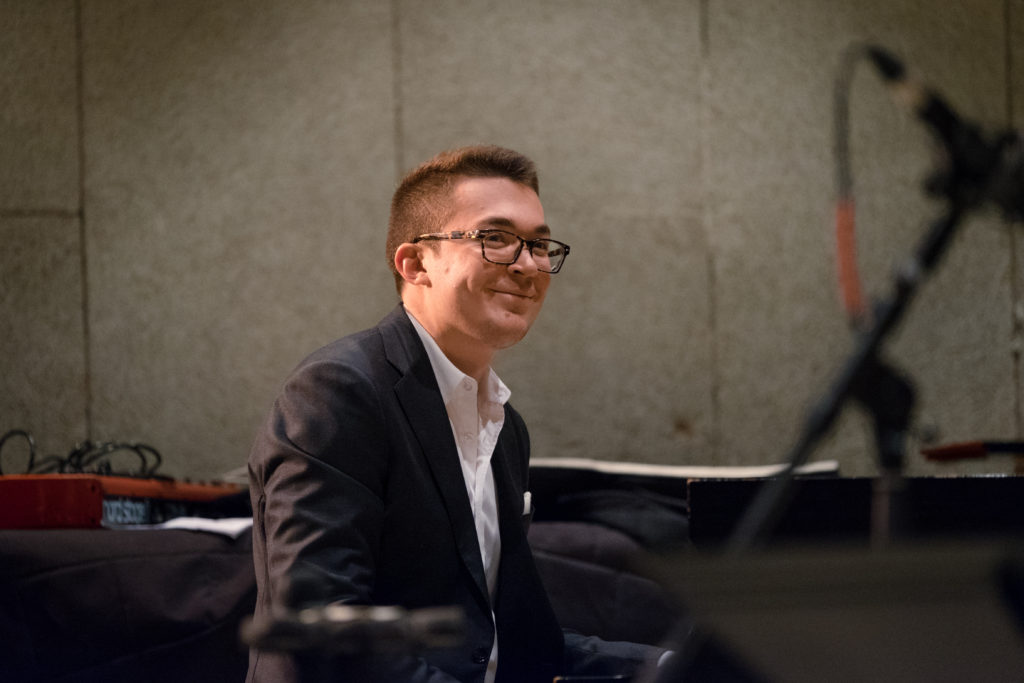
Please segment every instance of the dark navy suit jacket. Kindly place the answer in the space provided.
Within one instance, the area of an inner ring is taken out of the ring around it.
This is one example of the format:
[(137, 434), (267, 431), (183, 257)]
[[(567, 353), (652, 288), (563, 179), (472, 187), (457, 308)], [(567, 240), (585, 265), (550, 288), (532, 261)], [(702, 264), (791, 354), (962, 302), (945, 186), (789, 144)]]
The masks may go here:
[[(499, 683), (550, 682), (562, 665), (564, 640), (537, 573), (527, 541), (523, 499), (528, 487), (529, 440), (523, 419), (508, 405), (493, 461), (502, 549), (495, 604), (489, 600), (470, 504), (452, 432), (427, 353), (401, 305), (374, 328), (336, 341), (307, 357), (288, 378), (256, 440), (249, 461), (254, 520), (254, 557), (258, 587), (257, 616), (266, 616), (281, 598), (282, 581), (294, 571), (313, 578), (322, 601), (401, 606), (409, 609), (441, 605), (462, 607), (467, 619), (467, 636), (463, 646), (388, 659), (379, 679), (391, 681), (482, 681), (494, 636), (491, 609), (496, 614), (499, 643)], [(249, 681), (281, 683), (297, 679), (295, 663), (288, 655), (254, 651), (250, 657)]]

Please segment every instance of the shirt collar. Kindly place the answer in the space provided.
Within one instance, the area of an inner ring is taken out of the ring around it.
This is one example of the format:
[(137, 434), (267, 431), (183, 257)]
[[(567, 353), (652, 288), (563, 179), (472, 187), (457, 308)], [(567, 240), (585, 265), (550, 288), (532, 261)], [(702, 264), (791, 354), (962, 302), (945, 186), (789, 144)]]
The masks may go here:
[[(437, 381), (444, 403), (447, 405), (456, 393), (456, 389), (464, 382), (471, 382), (475, 387), (476, 381), (460, 370), (449, 360), (433, 338), (413, 315), (406, 308), (406, 312), (425, 348)], [(488, 402), (503, 405), (508, 402), (511, 394), (510, 390), (498, 376), (492, 368), (489, 368), (488, 383), (485, 396)]]

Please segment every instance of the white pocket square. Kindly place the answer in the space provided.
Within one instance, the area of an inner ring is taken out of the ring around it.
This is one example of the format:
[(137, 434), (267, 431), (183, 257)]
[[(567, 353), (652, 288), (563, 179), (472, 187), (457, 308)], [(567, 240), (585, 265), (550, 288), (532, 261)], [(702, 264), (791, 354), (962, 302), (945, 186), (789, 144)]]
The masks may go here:
[(524, 506), (523, 511), (523, 515), (528, 515), (532, 513), (532, 501), (531, 492), (526, 491), (523, 496)]

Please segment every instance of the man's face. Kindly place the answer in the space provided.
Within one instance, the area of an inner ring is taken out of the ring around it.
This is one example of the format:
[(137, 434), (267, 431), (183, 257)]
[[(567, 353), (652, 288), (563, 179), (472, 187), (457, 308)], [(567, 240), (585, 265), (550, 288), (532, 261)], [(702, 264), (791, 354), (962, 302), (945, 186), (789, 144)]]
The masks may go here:
[[(550, 274), (540, 272), (527, 249), (523, 249), (515, 263), (508, 265), (490, 263), (483, 258), (479, 239), (437, 241), (424, 251), (424, 264), (430, 276), (430, 286), (425, 298), (426, 315), (433, 324), (432, 333), (454, 353), (494, 351), (511, 346), (523, 338), (539, 313), (550, 281)], [(497, 228), (531, 239), (550, 235), (539, 198), (532, 189), (505, 178), (466, 178), (455, 186), (452, 197), (453, 211), (442, 232)]]

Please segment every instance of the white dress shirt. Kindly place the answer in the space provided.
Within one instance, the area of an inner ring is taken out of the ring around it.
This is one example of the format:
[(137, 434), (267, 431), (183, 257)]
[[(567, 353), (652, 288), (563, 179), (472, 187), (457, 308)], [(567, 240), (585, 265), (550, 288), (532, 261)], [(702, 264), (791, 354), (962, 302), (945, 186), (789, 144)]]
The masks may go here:
[[(406, 311), (424, 346), (432, 366), (449, 419), (455, 440), (471, 506), (489, 594), (493, 605), (500, 559), (501, 541), (499, 532), (495, 488), (491, 457), (504, 422), (504, 404), (509, 400), (510, 391), (493, 370), (490, 370), (486, 386), (481, 390), (476, 381), (461, 371), (447, 358), (434, 340), (410, 312)], [(493, 683), (497, 666), (497, 637), (495, 637), (484, 683)]]

